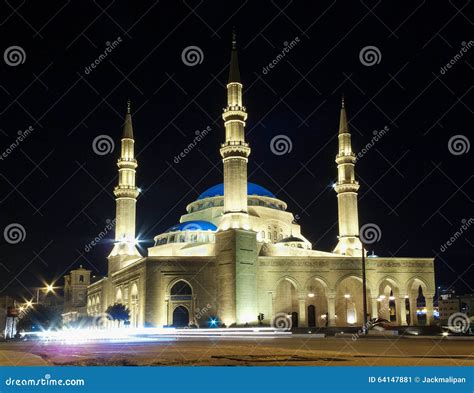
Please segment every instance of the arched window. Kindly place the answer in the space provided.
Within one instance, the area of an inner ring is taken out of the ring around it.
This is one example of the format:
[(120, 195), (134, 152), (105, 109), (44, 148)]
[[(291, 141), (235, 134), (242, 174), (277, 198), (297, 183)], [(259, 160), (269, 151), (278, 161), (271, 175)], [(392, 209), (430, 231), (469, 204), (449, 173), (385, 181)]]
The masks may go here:
[(84, 282), (84, 277), (85, 276), (81, 275), (79, 277), (79, 282)]
[(174, 284), (170, 291), (170, 294), (173, 295), (179, 295), (192, 294), (192, 290), (190, 286), (184, 281), (178, 281), (178, 282)]
[(190, 286), (184, 281), (178, 281), (172, 286), (170, 290), (171, 300), (191, 300), (192, 292), (192, 290)]
[(262, 231), (261, 233), (262, 239), (265, 239), (265, 231)]

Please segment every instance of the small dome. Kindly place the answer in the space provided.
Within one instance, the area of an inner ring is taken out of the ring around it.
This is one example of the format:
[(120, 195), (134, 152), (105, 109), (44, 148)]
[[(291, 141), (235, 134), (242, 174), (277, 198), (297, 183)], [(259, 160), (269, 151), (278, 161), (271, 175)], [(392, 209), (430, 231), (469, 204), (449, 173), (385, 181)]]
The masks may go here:
[(166, 230), (165, 233), (169, 232), (182, 231), (217, 231), (217, 227), (213, 224), (211, 222), (198, 220), (193, 220), (195, 221), (187, 221), (173, 226)]
[[(267, 197), (276, 198), (274, 194), (267, 189), (257, 184), (248, 182), (247, 185), (247, 194), (251, 196), (254, 195), (259, 196), (263, 196)], [(197, 200), (199, 200), (210, 197), (220, 196), (224, 196), (224, 184), (220, 183), (208, 189), (202, 193), (198, 196)]]
[(285, 238), (277, 242), (280, 243), (298, 242), (302, 242), (305, 243), (305, 241), (300, 238), (292, 236)]

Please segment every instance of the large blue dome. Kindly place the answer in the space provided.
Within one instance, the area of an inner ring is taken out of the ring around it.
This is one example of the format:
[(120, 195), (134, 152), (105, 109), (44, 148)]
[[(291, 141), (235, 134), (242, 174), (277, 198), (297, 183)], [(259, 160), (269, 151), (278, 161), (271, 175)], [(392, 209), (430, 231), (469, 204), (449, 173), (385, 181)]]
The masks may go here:
[[(274, 194), (267, 189), (257, 184), (248, 182), (247, 185), (247, 191), (248, 195), (264, 196), (273, 198), (277, 198)], [(210, 197), (220, 196), (224, 196), (224, 185), (225, 184), (221, 183), (211, 187), (199, 195), (198, 200)]]
[(213, 224), (211, 222), (198, 220), (191, 220), (193, 221), (188, 221), (180, 223), (171, 227), (164, 232), (187, 231), (185, 230), (192, 231), (206, 231), (208, 230), (213, 231), (217, 231), (217, 227)]

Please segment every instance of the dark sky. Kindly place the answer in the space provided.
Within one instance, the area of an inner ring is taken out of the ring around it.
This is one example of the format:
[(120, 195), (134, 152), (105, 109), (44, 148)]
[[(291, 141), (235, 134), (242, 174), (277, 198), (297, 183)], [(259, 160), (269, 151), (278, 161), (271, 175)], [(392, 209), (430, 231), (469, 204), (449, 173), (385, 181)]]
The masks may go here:
[[(200, 192), (222, 180), (219, 145), (224, 135), (221, 113), (226, 103), (225, 85), (227, 78), (232, 25), (238, 27), (241, 73), (245, 91), (244, 102), (249, 114), (246, 132), (252, 151), (249, 164), (249, 180), (267, 187), (288, 204), (288, 210), (298, 215), (304, 233), (319, 250), (332, 250), (336, 243), (337, 197), (330, 186), (336, 175), (337, 133), (341, 95), (345, 93), (355, 152), (372, 139), (373, 130), (390, 129), (358, 162), (355, 171), (360, 182), (359, 207), (360, 224), (372, 223), (380, 226), (382, 237), (372, 248), (380, 256), (436, 257), (437, 285), (454, 286), (459, 293), (472, 291), (474, 225), (443, 252), (439, 249), (461, 228), (462, 220), (473, 217), (472, 190), (472, 150), (461, 153), (472, 138), (472, 31), (466, 2), (408, 2), (396, 8), (395, 2), (308, 2), (267, 1), (235, 3), (218, 1), (98, 2), (10, 2), (1, 4), (1, 52), (22, 48), (25, 58), (1, 57), (1, 104), (0, 139), (3, 153), (16, 140), (19, 130), (34, 129), (0, 160), (1, 234), (11, 223), (23, 226), (27, 237), (13, 245), (0, 236), (0, 294), (26, 295), (27, 288), (61, 277), (68, 270), (81, 264), (103, 275), (113, 235), (87, 253), (84, 247), (106, 227), (106, 219), (114, 218), (115, 204), (113, 196), (120, 136), (127, 97), (131, 97), (138, 161), (137, 183), (144, 191), (138, 202), (138, 231), (148, 247), (153, 237), (174, 224)], [(112, 154), (96, 155), (91, 144), (98, 135), (109, 135), (116, 143)], [(292, 151), (279, 157), (270, 151), (270, 141), (279, 134), (291, 139)], [(172, 161), (207, 125), (213, 129), (178, 165)], [(191, 67), (183, 63), (182, 51), (195, 45), (203, 52), (202, 62)], [(380, 53), (375, 64), (363, 65), (359, 57), (361, 49), (372, 46)], [(292, 40), (297, 43), (268, 73), (263, 71)], [(89, 73), (84, 72), (114, 40), (117, 46)], [(460, 142), (460, 154), (451, 154), (448, 141), (455, 136)], [(451, 60), (452, 67), (441, 72)]]

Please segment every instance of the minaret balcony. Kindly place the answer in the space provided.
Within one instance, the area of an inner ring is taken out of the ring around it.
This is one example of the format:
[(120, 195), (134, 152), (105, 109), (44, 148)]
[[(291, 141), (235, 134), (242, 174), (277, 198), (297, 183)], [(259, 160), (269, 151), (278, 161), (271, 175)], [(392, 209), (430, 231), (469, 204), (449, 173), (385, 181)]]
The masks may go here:
[(118, 185), (120, 186), (115, 187), (114, 191), (114, 195), (118, 198), (131, 198), (135, 199), (139, 196), (139, 192), (136, 186)]
[(337, 154), (335, 161), (338, 164), (345, 164), (349, 163), (353, 164), (356, 162), (356, 158), (355, 154), (351, 152), (352, 153), (341, 153)]
[(124, 168), (135, 169), (136, 169), (138, 165), (136, 159), (123, 158), (119, 158), (117, 162), (117, 166), (122, 169)]
[(239, 141), (229, 141), (221, 145), (220, 153), (223, 158), (234, 157), (240, 157), (247, 158), (250, 154), (251, 150), (247, 142)]
[(237, 120), (244, 121), (246, 120), (248, 116), (245, 110), (245, 107), (241, 106), (229, 106), (225, 108), (224, 107), (224, 111), (222, 115), (223, 120), (226, 121)]
[(354, 180), (353, 181), (349, 181), (337, 182), (334, 187), (336, 193), (355, 192), (359, 191), (360, 186), (358, 181)]

